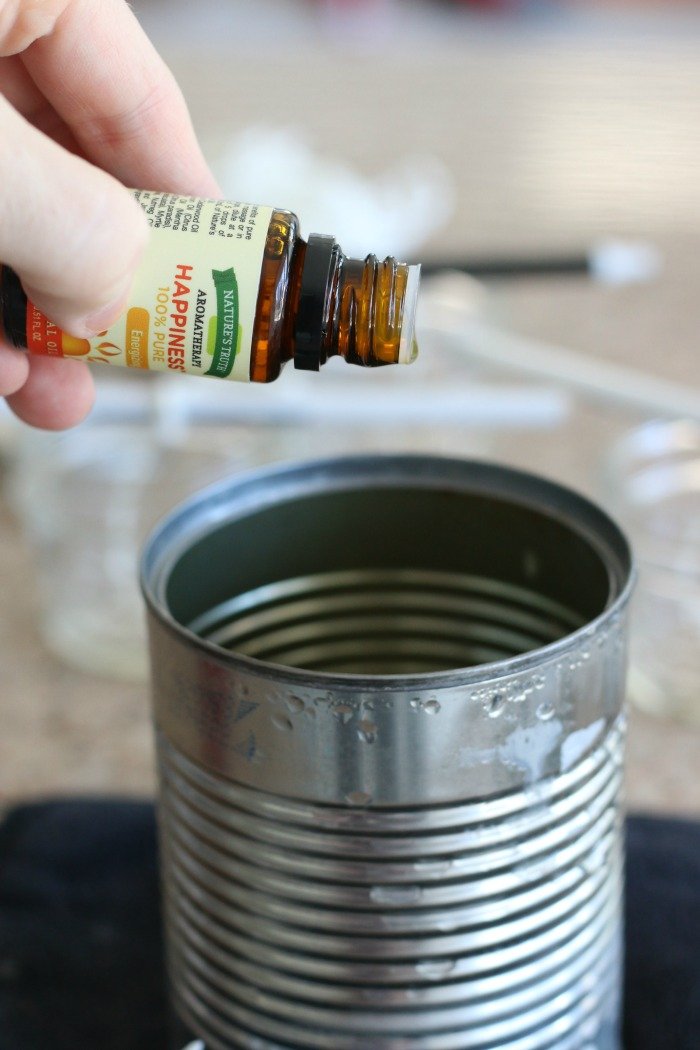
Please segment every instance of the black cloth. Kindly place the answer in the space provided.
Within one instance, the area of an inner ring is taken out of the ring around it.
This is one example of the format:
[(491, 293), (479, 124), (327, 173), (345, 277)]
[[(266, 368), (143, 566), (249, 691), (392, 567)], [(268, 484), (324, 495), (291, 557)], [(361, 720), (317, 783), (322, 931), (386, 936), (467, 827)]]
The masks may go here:
[[(0, 828), (0, 1050), (167, 1050), (167, 1013), (160, 927), (155, 820), (150, 803), (78, 800), (20, 806), (11, 811)], [(625, 1050), (697, 1050), (700, 1046), (700, 824), (632, 816), (627, 826), (626, 971)]]
[(11, 811), (0, 829), (0, 1050), (165, 1050), (167, 1043), (154, 810), (150, 803), (80, 800), (21, 806)]

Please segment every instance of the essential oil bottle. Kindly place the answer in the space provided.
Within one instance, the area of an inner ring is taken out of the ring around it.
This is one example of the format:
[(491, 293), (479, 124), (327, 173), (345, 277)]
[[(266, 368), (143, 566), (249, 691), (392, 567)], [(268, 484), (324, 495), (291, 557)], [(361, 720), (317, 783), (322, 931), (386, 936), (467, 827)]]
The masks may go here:
[(330, 356), (340, 355), (349, 363), (369, 367), (413, 361), (416, 355), (414, 323), (420, 269), (388, 258), (381, 262), (371, 254), (363, 260), (347, 259), (333, 237), (313, 234), (305, 241), (299, 233), (299, 220), (292, 212), (236, 202), (185, 197), (152, 191), (134, 191), (151, 225), (151, 238), (133, 283), (127, 312), (106, 331), (89, 340), (77, 338), (59, 329), (27, 299), (18, 277), (9, 267), (0, 267), (0, 331), (11, 344), (35, 354), (78, 359), (138, 369), (187, 373), (240, 381), (269, 382), (277, 379), (284, 363), (292, 359), (297, 369), (318, 370)]

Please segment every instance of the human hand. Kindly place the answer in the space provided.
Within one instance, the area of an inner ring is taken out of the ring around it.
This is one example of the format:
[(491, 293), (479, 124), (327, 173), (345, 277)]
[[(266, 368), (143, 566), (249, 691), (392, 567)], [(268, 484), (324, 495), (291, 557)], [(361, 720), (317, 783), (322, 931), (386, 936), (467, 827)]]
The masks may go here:
[[(148, 226), (142, 211), (125, 186), (154, 189), (196, 196), (217, 196), (219, 191), (197, 144), (186, 105), (171, 74), (147, 38), (124, 0), (0, 0), (0, 260), (17, 272), (30, 299), (61, 328), (81, 338), (108, 328), (124, 310), (132, 275), (147, 240)], [(60, 430), (82, 420), (94, 400), (92, 382), (86, 364), (31, 356), (0, 343), (0, 393), (19, 417), (36, 426)]]

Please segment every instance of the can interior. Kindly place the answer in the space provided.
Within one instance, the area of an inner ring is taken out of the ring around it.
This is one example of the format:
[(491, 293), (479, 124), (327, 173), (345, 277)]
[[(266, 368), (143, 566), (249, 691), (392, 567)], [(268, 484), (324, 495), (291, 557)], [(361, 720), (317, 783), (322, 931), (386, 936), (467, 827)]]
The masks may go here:
[(541, 647), (562, 637), (599, 615), (614, 597), (615, 586), (602, 555), (586, 535), (559, 516), (495, 496), (451, 490), (373, 486), (358, 490), (308, 495), (254, 511), (215, 528), (180, 555), (168, 574), (167, 605), (177, 621), (222, 647), (276, 664), (327, 672), (382, 675), (444, 671), (505, 658)]

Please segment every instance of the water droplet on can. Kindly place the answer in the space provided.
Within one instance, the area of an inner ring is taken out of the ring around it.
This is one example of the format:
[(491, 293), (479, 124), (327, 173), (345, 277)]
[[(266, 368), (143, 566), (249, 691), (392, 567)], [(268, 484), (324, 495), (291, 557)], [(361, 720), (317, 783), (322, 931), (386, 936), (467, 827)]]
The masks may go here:
[(358, 723), (357, 731), (358, 736), (364, 743), (371, 744), (376, 741), (377, 727), (374, 722), (367, 720), (363, 720)]
[(282, 731), (292, 731), (293, 727), (291, 720), (284, 714), (277, 712), (272, 715), (272, 724), (278, 729)]
[(427, 959), (416, 964), (416, 970), (421, 976), (436, 980), (447, 976), (455, 969), (455, 961), (451, 959)]
[(333, 714), (342, 724), (346, 724), (354, 717), (354, 709), (349, 705), (340, 703), (342, 704), (336, 704), (332, 709)]
[(489, 717), (496, 718), (500, 716), (507, 702), (507, 696), (503, 693), (495, 693), (490, 699), (486, 706)]
[(361, 791), (354, 791), (349, 793), (345, 797), (346, 801), (351, 805), (356, 806), (368, 806), (372, 800), (372, 796), (369, 793)]
[(414, 863), (414, 870), (416, 874), (427, 876), (446, 874), (452, 867), (454, 863), (450, 860), (435, 858), (428, 858), (419, 860)]
[(422, 896), (422, 892), (421, 888), (417, 886), (393, 885), (380, 885), (371, 888), (369, 896), (372, 901), (379, 904), (385, 904), (397, 906), (407, 906), (418, 903)]

